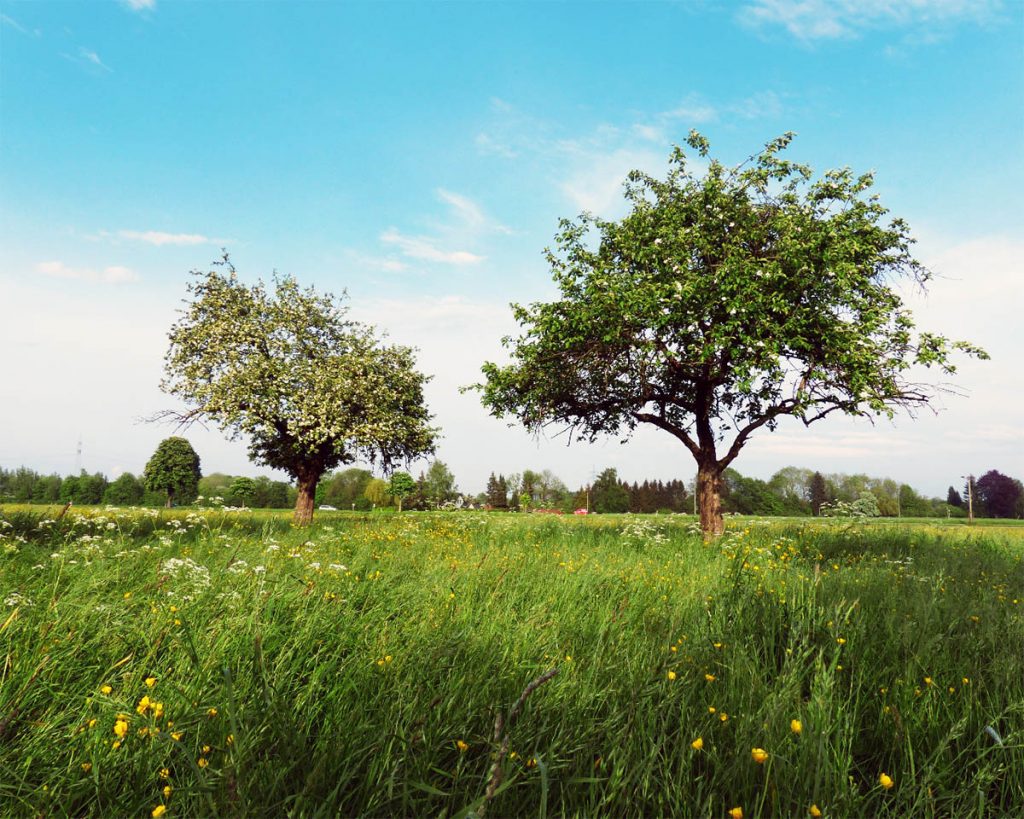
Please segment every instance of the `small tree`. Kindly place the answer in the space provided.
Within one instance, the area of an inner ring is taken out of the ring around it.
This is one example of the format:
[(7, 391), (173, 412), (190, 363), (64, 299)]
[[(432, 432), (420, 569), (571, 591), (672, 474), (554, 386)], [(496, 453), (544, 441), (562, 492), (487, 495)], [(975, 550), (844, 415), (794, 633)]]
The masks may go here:
[(388, 482), (378, 478), (372, 478), (367, 483), (364, 493), (364, 497), (371, 503), (374, 508), (388, 505), (391, 497), (388, 493)]
[(201, 475), (199, 457), (187, 439), (179, 437), (170, 437), (161, 442), (154, 454), (146, 465), (143, 476), (143, 482), (146, 488), (155, 492), (166, 493), (166, 507), (170, 508), (176, 499), (183, 499), (189, 502), (196, 496)]
[(412, 477), (408, 473), (400, 471), (393, 473), (387, 486), (387, 494), (392, 497), (397, 499), (397, 503), (398, 511), (401, 512), (404, 499), (415, 491), (416, 487), (416, 483)]
[[(548, 260), (561, 293), (558, 301), (513, 307), (524, 334), (504, 340), (512, 355), (511, 365), (484, 364), (483, 403), (496, 416), (511, 415), (531, 429), (557, 424), (590, 441), (606, 434), (629, 436), (638, 424), (650, 424), (676, 437), (697, 461), (701, 527), (707, 536), (723, 532), (720, 498), (723, 473), (758, 429), (774, 429), (785, 415), (810, 424), (835, 413), (872, 417), (928, 405), (937, 389), (907, 379), (913, 365), (934, 366), (949, 375), (953, 350), (987, 358), (979, 348), (929, 333), (914, 334), (914, 324), (892, 282), (904, 276), (923, 284), (930, 275), (912, 256), (909, 229), (901, 219), (885, 223), (886, 211), (869, 192), (873, 177), (834, 169), (812, 183), (812, 169), (780, 158), (792, 137), (789, 133), (769, 143), (751, 162), (731, 169), (714, 160), (701, 178), (689, 172), (683, 150), (675, 149), (665, 181), (634, 171), (625, 188), (632, 211), (619, 222), (584, 214), (577, 221), (563, 220)], [(686, 142), (703, 157), (708, 154), (708, 142), (694, 131)]]
[(372, 329), (347, 319), (345, 307), (331, 295), (301, 288), (292, 277), (275, 277), (273, 293), (260, 282), (250, 288), (240, 283), (226, 255), (217, 270), (195, 274), (183, 315), (171, 330), (162, 388), (191, 407), (187, 412), (168, 411), (157, 415), (185, 425), (208, 418), (233, 438), (246, 437), (250, 455), (255, 461), (285, 471), (298, 482), (294, 521), (304, 526), (312, 520), (317, 485), (327, 470), (358, 459), (390, 466), (433, 451), (435, 434), (422, 394), (427, 378), (415, 369), (413, 351), (409, 347), (383, 345)]
[(244, 477), (237, 477), (232, 481), (229, 491), (232, 496), (239, 501), (243, 507), (251, 503), (256, 494), (257, 488), (256, 483), (250, 478)]

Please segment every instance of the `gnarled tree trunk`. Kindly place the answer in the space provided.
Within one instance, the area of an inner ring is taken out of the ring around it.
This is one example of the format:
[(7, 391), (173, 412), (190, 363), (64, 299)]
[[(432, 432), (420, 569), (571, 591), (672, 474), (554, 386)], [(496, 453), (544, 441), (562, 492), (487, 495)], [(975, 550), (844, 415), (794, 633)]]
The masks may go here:
[(297, 482), (298, 494), (292, 522), (297, 526), (307, 526), (312, 522), (315, 502), (315, 494), (322, 472), (312, 471), (299, 474)]
[(716, 462), (712, 461), (699, 463), (696, 487), (701, 529), (705, 538), (716, 537), (724, 533), (724, 522), (721, 510), (721, 501), (720, 497), (722, 481), (721, 470)]

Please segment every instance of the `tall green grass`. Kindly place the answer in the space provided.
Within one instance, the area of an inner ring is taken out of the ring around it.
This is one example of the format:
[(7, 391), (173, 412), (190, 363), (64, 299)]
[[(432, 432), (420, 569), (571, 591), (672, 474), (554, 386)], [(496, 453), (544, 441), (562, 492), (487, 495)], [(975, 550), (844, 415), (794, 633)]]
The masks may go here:
[[(705, 545), (687, 518), (614, 517), (588, 520), (465, 513), (388, 516), (333, 515), (307, 530), (292, 530), (283, 516), (98, 511), (44, 524), (37, 513), (15, 512), (0, 544), (0, 813), (16, 815), (146, 815), (163, 805), (167, 815), (633, 815), (722, 816), (740, 806), (745, 816), (806, 816), (813, 804), (826, 816), (1016, 816), (1024, 814), (1024, 576), (1020, 543), (923, 527), (741, 523), (718, 542)], [(552, 669), (557, 673), (530, 693), (513, 722), (509, 712), (529, 683)]]

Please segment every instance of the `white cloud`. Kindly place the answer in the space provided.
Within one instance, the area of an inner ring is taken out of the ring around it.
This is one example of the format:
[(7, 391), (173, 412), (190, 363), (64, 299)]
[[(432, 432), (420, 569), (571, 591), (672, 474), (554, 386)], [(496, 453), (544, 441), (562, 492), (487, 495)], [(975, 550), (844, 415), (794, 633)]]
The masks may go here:
[(629, 172), (636, 169), (652, 172), (665, 166), (665, 157), (661, 151), (627, 148), (620, 148), (605, 152), (593, 149), (579, 152), (570, 172), (562, 181), (559, 186), (564, 195), (579, 209), (607, 217), (615, 215), (625, 207), (623, 196), (623, 184)]
[(156, 7), (156, 0), (121, 0), (122, 5), (123, 5), (130, 10), (136, 12), (152, 10)]
[(37, 264), (35, 268), (37, 272), (48, 277), (97, 283), (110, 284), (118, 284), (136, 281), (140, 278), (134, 271), (127, 267), (115, 265), (106, 267), (101, 270), (71, 267), (60, 261), (45, 261)]
[(460, 232), (470, 231), (476, 233), (496, 232), (506, 234), (514, 233), (510, 228), (488, 217), (480, 206), (469, 197), (440, 188), (436, 192), (439, 199), (451, 207), (457, 223), (450, 230)]
[(170, 233), (151, 230), (143, 231), (121, 230), (116, 234), (121, 238), (140, 241), (156, 246), (171, 245), (223, 244), (222, 240), (214, 239), (199, 234), (177, 233)]
[(446, 250), (437, 246), (437, 240), (430, 237), (420, 236), (408, 236), (393, 228), (389, 228), (381, 234), (380, 238), (382, 242), (396, 246), (402, 254), (408, 257), (425, 261), (439, 262), (461, 266), (475, 264), (483, 261), (485, 257), (462, 250)]
[(923, 27), (961, 23), (983, 24), (993, 20), (1003, 4), (999, 0), (753, 0), (737, 10), (737, 18), (742, 24), (755, 28), (779, 25), (796, 38), (807, 41), (821, 39), (852, 38), (866, 29), (884, 27)]
[(96, 52), (81, 46), (78, 50), (79, 57), (84, 61), (94, 66), (107, 71), (112, 71), (112, 69), (104, 63)]
[(15, 19), (5, 14), (0, 14), (0, 23), (11, 28), (19, 34), (23, 34), (27, 37), (34, 34), (37, 38), (42, 33), (37, 29), (31, 32), (27, 29)]

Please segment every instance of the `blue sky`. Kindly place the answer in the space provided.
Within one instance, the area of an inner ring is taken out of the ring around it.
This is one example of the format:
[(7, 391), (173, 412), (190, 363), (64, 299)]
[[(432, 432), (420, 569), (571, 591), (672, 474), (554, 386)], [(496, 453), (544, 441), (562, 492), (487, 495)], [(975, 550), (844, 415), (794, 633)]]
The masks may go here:
[[(481, 360), (501, 356), (498, 338), (513, 329), (506, 304), (551, 296), (550, 276), (541, 256), (560, 218), (587, 209), (609, 217), (622, 213), (620, 182), (632, 167), (662, 174), (670, 147), (697, 127), (723, 160), (737, 163), (784, 130), (799, 133), (789, 154), (814, 166), (875, 170), (882, 201), (916, 231), (920, 257), (941, 275), (928, 299), (910, 295), (921, 325), (978, 341), (994, 355), (992, 363), (965, 363), (959, 380), (971, 397), (946, 399), (940, 416), (875, 426), (844, 421), (760, 436), (735, 465), (762, 478), (785, 464), (891, 476), (937, 494), (966, 471), (1024, 472), (1024, 447), (1017, 412), (1022, 396), (1021, 267), (1024, 164), (1024, 8), (1018, 0), (751, 0), (747, 2), (649, 2), (195, 3), (134, 0), (130, 2), (0, 2), (0, 344), (9, 371), (0, 390), (0, 464), (71, 472), (80, 435), (86, 469), (139, 471), (167, 429), (135, 423), (169, 402), (157, 391), (166, 334), (191, 269), (206, 267), (225, 246), (246, 278), (281, 270), (328, 291), (348, 290), (354, 313), (421, 349), (422, 366), (434, 375), (429, 399), (446, 436), (440, 451), (467, 491), (480, 489), (489, 472), (547, 467), (576, 484), (609, 464), (629, 478), (689, 476), (693, 471), (682, 448), (656, 432), (588, 448), (538, 441), (491, 418), (456, 388), (474, 380)], [(207, 471), (261, 472), (215, 431), (193, 436)]]

